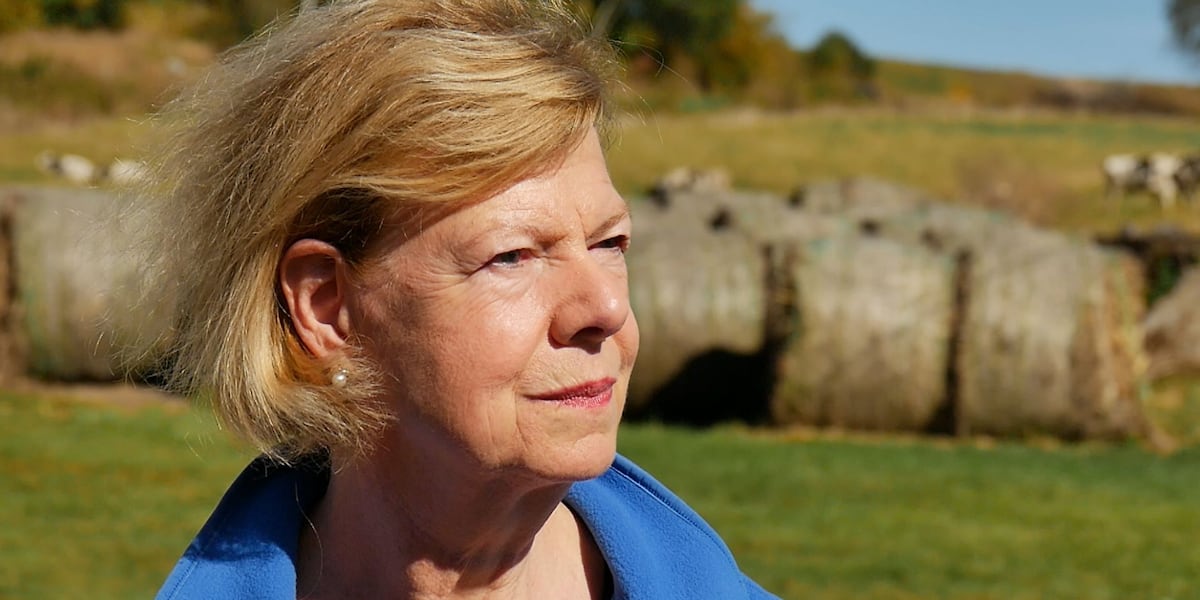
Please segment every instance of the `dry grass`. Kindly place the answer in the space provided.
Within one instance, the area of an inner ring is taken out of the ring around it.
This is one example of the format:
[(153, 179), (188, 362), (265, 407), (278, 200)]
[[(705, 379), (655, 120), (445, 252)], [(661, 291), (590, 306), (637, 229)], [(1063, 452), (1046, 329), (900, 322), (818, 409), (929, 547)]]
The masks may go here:
[(622, 192), (637, 195), (659, 175), (676, 166), (725, 167), (731, 172), (736, 186), (787, 192), (804, 182), (833, 177), (872, 175), (910, 185), (947, 200), (1005, 208), (1045, 225), (1080, 231), (1108, 230), (1127, 224), (1142, 226), (1169, 224), (1200, 229), (1200, 208), (1185, 205), (1169, 215), (1161, 213), (1148, 198), (1105, 199), (1098, 163), (1109, 153), (1162, 151), (1187, 152), (1196, 150), (1200, 139), (1200, 124), (1193, 119), (1158, 117), (1122, 117), (1019, 111), (910, 112), (872, 109), (852, 111), (836, 109), (784, 115), (748, 112), (697, 115), (659, 115), (626, 121), (610, 156), (610, 166)]
[(76, 122), (98, 116), (130, 115), (143, 113), (164, 103), (175, 89), (213, 61), (215, 53), (208, 45), (182, 38), (161, 36), (133, 28), (120, 32), (82, 32), (71, 30), (29, 30), (0, 35), (0, 90), (0, 132), (26, 131), (48, 122)]
[(39, 171), (36, 163), (38, 154), (43, 151), (80, 154), (101, 165), (115, 158), (137, 156), (150, 131), (144, 116), (137, 118), (119, 118), (85, 119), (75, 122), (47, 121), (23, 124), (19, 129), (0, 134), (0, 184), (54, 183), (48, 175)]

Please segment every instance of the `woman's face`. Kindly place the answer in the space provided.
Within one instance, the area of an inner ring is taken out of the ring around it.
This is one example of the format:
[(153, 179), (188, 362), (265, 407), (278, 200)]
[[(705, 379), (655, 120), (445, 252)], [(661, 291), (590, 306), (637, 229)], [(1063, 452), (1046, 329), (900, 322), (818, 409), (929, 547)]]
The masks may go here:
[(379, 363), (388, 379), (384, 384), (398, 418), (383, 445), (452, 468), (457, 463), (487, 470), (518, 469), (544, 480), (565, 481), (595, 477), (611, 463), (629, 376), (638, 348), (638, 330), (629, 306), (624, 255), (631, 231), (627, 206), (612, 186), (597, 137), (593, 131), (555, 171), (523, 181), (485, 201), (460, 210), (387, 247), (381, 265), (365, 274), (350, 298), (350, 310), (367, 353)]

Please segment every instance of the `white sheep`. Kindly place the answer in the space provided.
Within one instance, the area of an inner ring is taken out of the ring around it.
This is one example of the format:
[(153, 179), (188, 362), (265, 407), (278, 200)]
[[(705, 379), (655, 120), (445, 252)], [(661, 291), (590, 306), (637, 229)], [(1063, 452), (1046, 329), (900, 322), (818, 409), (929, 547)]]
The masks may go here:
[(100, 174), (94, 163), (85, 157), (73, 154), (59, 154), (44, 150), (38, 157), (37, 164), (43, 171), (62, 178), (77, 185), (92, 185), (96, 183)]
[(114, 160), (103, 169), (102, 176), (104, 180), (117, 185), (127, 185), (137, 183), (143, 181), (147, 176), (147, 168), (143, 162), (119, 158)]
[(1197, 189), (1200, 188), (1200, 155), (1196, 154), (1190, 154), (1182, 158), (1182, 163), (1175, 172), (1174, 177), (1175, 183), (1181, 196), (1187, 201), (1191, 201)]
[(1107, 197), (1111, 197), (1117, 193), (1126, 194), (1146, 190), (1149, 176), (1149, 162), (1145, 157), (1129, 154), (1118, 154), (1105, 157), (1102, 162), (1101, 167), (1105, 182), (1105, 193)]
[(1152, 194), (1157, 197), (1163, 210), (1173, 208), (1179, 193), (1179, 187), (1175, 177), (1183, 163), (1182, 158), (1173, 154), (1161, 153), (1154, 153), (1148, 158), (1149, 172), (1147, 187)]
[(1144, 191), (1149, 193), (1157, 199), (1164, 210), (1173, 207), (1180, 190), (1180, 185), (1176, 178), (1176, 174), (1185, 162), (1176, 155), (1165, 153), (1154, 153), (1147, 156), (1128, 154), (1110, 155), (1103, 160), (1101, 166), (1105, 182), (1105, 193), (1108, 198), (1118, 193), (1124, 195)]
[(677, 167), (663, 175), (655, 182), (650, 191), (651, 197), (654, 201), (663, 206), (668, 205), (670, 196), (677, 193), (720, 193), (729, 191), (731, 187), (731, 178), (729, 172), (723, 168), (701, 169), (686, 167)]

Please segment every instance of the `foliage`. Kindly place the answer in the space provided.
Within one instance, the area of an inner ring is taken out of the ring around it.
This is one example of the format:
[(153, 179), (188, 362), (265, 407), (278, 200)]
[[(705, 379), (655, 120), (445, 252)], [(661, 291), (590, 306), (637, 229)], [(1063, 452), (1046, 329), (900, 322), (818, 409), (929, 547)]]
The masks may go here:
[(860, 50), (850, 38), (841, 32), (834, 31), (825, 34), (807, 54), (808, 72), (812, 81), (814, 99), (848, 101), (867, 99), (874, 99), (877, 94), (872, 79), (875, 73), (875, 61)]
[(1200, 59), (1200, 0), (1169, 0), (1167, 11), (1168, 19), (1176, 46), (1186, 53), (1191, 54)]
[(292, 13), (298, 6), (298, 0), (201, 0), (212, 12), (212, 18), (199, 33), (203, 37), (214, 41), (223, 46), (228, 46), (248, 37), (277, 18)]
[(624, 18), (618, 21), (618, 32), (635, 24), (652, 33), (653, 38), (636, 41), (653, 47), (664, 56), (667, 64), (686, 60), (693, 63), (701, 91), (711, 91), (717, 83), (718, 72), (736, 59), (724, 52), (716, 42), (726, 36), (737, 12), (738, 0), (626, 0)]
[(762, 66), (768, 61), (768, 53), (795, 54), (774, 30), (770, 15), (753, 10), (745, 0), (586, 0), (577, 0), (576, 4), (590, 17), (598, 33), (613, 38), (632, 66), (634, 77), (652, 77), (665, 71), (683, 77), (699, 95), (740, 95), (756, 79), (763, 80)]
[(0, 31), (11, 31), (43, 25), (75, 27), (81, 29), (118, 29), (124, 25), (124, 8), (125, 0), (0, 0)]
[(117, 29), (123, 24), (122, 12), (124, 0), (42, 0), (43, 20), (49, 25), (65, 25), (77, 27), (83, 29)]

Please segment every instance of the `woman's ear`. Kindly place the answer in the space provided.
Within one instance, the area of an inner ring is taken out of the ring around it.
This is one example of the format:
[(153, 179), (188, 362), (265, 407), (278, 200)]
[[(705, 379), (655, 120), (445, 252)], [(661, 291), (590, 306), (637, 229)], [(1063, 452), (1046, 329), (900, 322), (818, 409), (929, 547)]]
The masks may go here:
[(301, 239), (288, 247), (281, 258), (278, 273), (280, 286), (293, 329), (308, 352), (317, 358), (326, 358), (341, 351), (347, 344), (349, 328), (349, 313), (346, 298), (348, 283), (346, 276), (347, 266), (340, 252), (328, 243), (312, 239)]

